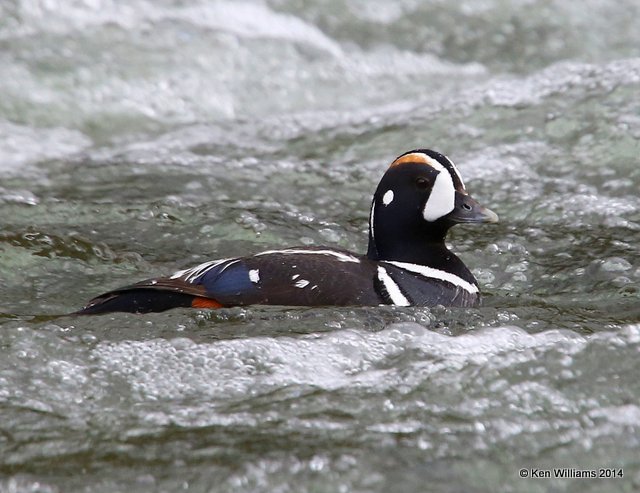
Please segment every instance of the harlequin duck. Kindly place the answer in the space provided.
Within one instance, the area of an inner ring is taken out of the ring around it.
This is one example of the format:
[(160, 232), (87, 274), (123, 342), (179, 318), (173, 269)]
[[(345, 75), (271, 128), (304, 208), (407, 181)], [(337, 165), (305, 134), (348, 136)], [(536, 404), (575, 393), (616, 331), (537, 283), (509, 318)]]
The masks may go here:
[(109, 292), (92, 299), (78, 314), (96, 314), (120, 311), (138, 313), (159, 312), (178, 307), (215, 308), (255, 304), (300, 306), (393, 305), (404, 306), (415, 305), (430, 306), (439, 305), (469, 307), (479, 303), (480, 297), (477, 281), (462, 261), (447, 248), (445, 240), (448, 229), (458, 223), (493, 223), (498, 221), (498, 215), (479, 204), (468, 195), (458, 170), (448, 157), (426, 148), (407, 152), (394, 160), (382, 178), (373, 197), (369, 221), (369, 244), (366, 256), (330, 247), (301, 247), (269, 250), (249, 256), (210, 261), (165, 277), (150, 279)]

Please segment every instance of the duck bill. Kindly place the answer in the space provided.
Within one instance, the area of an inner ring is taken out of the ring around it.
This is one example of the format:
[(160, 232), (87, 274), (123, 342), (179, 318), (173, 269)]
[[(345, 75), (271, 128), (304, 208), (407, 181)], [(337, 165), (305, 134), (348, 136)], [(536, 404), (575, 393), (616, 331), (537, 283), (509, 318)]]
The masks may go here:
[(454, 210), (446, 218), (455, 223), (497, 223), (499, 219), (498, 215), (489, 209), (481, 205), (469, 195), (458, 192), (456, 192)]

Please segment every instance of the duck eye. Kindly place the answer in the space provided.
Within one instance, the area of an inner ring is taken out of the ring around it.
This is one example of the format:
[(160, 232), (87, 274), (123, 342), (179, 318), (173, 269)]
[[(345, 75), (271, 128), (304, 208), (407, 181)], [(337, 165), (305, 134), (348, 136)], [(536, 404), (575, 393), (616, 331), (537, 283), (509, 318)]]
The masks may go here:
[(416, 178), (415, 183), (418, 189), (424, 190), (428, 188), (429, 184), (429, 181), (424, 177), (420, 177)]

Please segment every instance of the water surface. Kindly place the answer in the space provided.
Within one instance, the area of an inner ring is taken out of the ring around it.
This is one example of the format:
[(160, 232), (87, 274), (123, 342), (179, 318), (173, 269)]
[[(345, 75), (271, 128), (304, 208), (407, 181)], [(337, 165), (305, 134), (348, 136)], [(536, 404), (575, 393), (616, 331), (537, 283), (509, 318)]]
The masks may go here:
[[(639, 489), (640, 255), (640, 64), (637, 2), (461, 2), (294, 1), (240, 2), (117, 1), (71, 2), (12, 1), (0, 4), (0, 288), (0, 491), (100, 491), (446, 491), (634, 491)], [(456, 162), (471, 193), (501, 216), (498, 226), (455, 227), (449, 242), (480, 280), (485, 304), (478, 309), (249, 307), (210, 312), (182, 310), (143, 316), (120, 314), (83, 318), (64, 316), (104, 290), (208, 260), (282, 246), (325, 245), (365, 251), (369, 199), (389, 161), (416, 146), (442, 150)], [(520, 479), (520, 468), (623, 469), (623, 479)]]

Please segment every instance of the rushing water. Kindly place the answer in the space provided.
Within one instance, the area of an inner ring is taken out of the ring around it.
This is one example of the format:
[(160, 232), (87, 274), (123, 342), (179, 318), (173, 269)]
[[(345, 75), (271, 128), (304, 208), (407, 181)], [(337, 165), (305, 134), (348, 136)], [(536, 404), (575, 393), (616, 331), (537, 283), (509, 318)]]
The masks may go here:
[[(640, 489), (640, 57), (640, 6), (635, 0), (442, 2), (338, 0), (323, 3), (300, 0), (189, 2), (174, 0), (2, 0), (0, 10), (0, 492), (215, 491), (290, 492), (443, 491), (635, 491)], [(455, 159), (471, 193), (501, 216), (498, 226), (455, 227), (449, 242), (480, 279), (485, 306), (468, 310), (411, 308), (305, 309), (254, 307), (211, 312), (180, 310), (145, 316), (62, 317), (102, 291), (206, 260), (281, 246), (330, 245), (364, 251), (370, 196), (391, 158), (414, 147), (433, 147)], [(624, 477), (612, 479), (520, 479), (520, 468), (530, 474), (555, 468), (623, 470)]]

